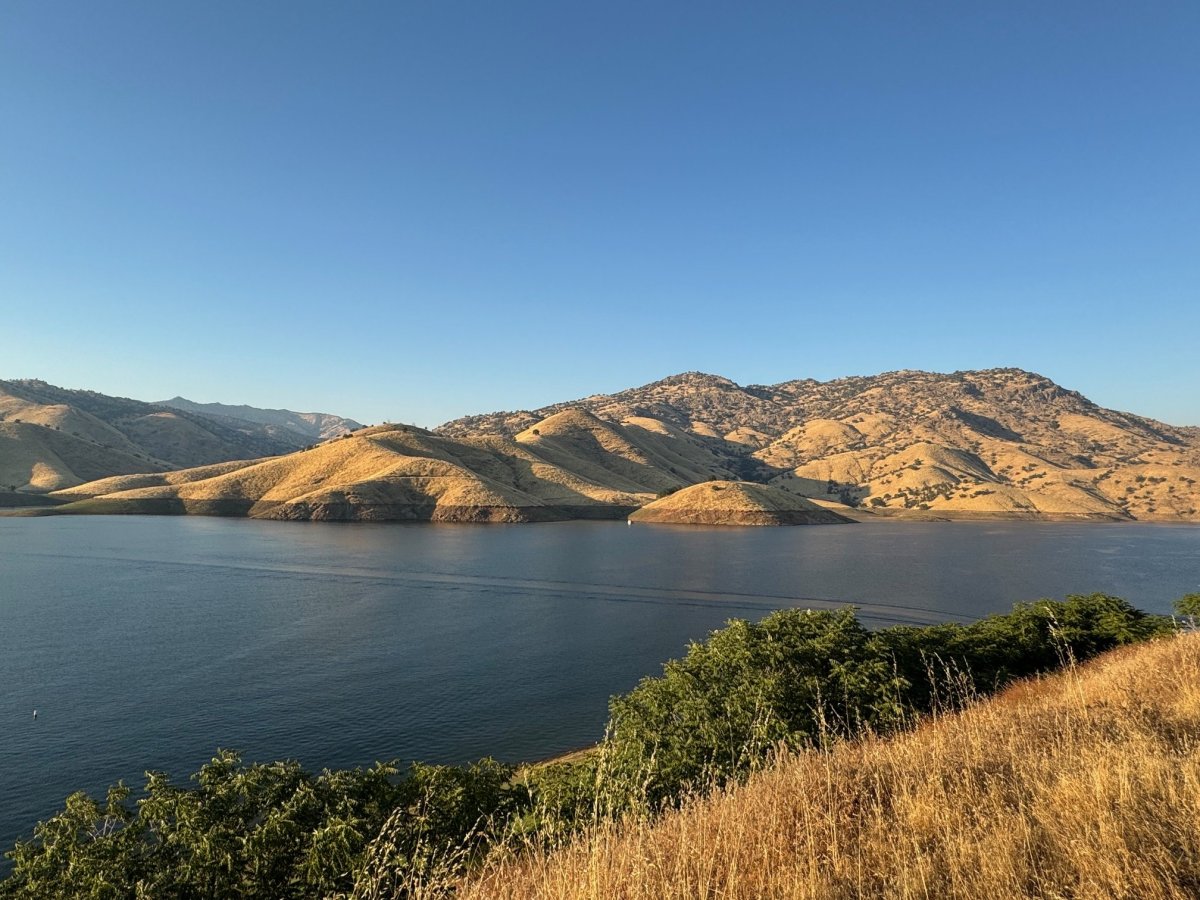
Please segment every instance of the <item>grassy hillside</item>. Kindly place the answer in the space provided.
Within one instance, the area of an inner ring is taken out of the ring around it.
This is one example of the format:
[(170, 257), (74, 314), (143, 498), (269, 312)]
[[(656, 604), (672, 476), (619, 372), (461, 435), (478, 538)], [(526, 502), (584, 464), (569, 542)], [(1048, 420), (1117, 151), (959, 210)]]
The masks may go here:
[(769, 486), (745, 482), (718, 480), (690, 486), (656, 500), (631, 515), (631, 521), (643, 523), (756, 526), (846, 523), (850, 520), (795, 494)]
[(910, 516), (1200, 520), (1200, 441), (1197, 429), (1177, 427), (1100, 406), (1042, 376), (1015, 368), (949, 373), (901, 371), (822, 382), (806, 379), (771, 385), (740, 386), (722, 377), (691, 372), (611, 395), (598, 395), (537, 410), (473, 416), (447, 423), (437, 430), (451, 436), (482, 433), (515, 434), (542, 418), (575, 406), (607, 422), (652, 421), (707, 440), (740, 459), (739, 478), (769, 483), (797, 494), (883, 515)]
[[(70, 488), (72, 498), (92, 498), (68, 511), (196, 513), (282, 518), (520, 522), (567, 518), (618, 517), (673, 490), (713, 479), (761, 484), (852, 517), (985, 517), (1120, 520), (1200, 521), (1200, 429), (1176, 427), (1104, 408), (1031, 372), (996, 369), (947, 374), (907, 371), (821, 382), (806, 380), (746, 388), (716, 376), (690, 372), (612, 395), (598, 395), (536, 411), (472, 416), (429, 431), (391, 426), (358, 430), (319, 465), (303, 450), (282, 456), (279, 438), (303, 440), (296, 428), (320, 425), (292, 414), (266, 425), (60, 389), (34, 382), (0, 383), (0, 425), (20, 420), (62, 434), (69, 447), (55, 452), (24, 432), (0, 452), (0, 488), (42, 492)], [(209, 471), (212, 463), (280, 454), (280, 459), (236, 475)], [(183, 467), (195, 469), (179, 478), (87, 481), (107, 476), (154, 473)], [(695, 521), (730, 524), (737, 517), (711, 510)]]
[(264, 426), (233, 419), (217, 419), (190, 411), (169, 409), (125, 398), (113, 397), (89, 391), (64, 389), (39, 381), (0, 381), (0, 490), (40, 493), (66, 488), (109, 476), (159, 472), (183, 467), (205, 465), (229, 460), (259, 458), (294, 451), (309, 441), (290, 432), (280, 435), (270, 433)]
[(885, 739), (870, 737), (819, 750), (786, 754), (750, 779), (654, 820), (636, 819), (599, 826), (563, 848), (523, 855), (493, 855), (483, 872), (460, 885), (460, 898), (596, 898), (862, 898), (1193, 898), (1200, 889), (1200, 634), (1188, 635), (1116, 651), (1080, 668), (1011, 687), (999, 696), (957, 713), (943, 714), (913, 732)]
[(294, 454), (249, 463), (208, 466), (161, 475), (110, 478), (60, 491), (54, 496), (72, 501), (66, 512), (196, 513), (251, 516), (256, 518), (332, 520), (521, 522), (579, 518), (618, 518), (651, 500), (657, 491), (681, 487), (691, 481), (729, 474), (725, 457), (713, 452), (704, 441), (681, 433), (605, 423), (584, 412), (563, 412), (510, 439), (494, 435), (456, 439), (407, 426), (375, 426)]
[(149, 471), (156, 472), (166, 468), (166, 464), (150, 457), (125, 441), (115, 442), (116, 446), (103, 444), (62, 432), (56, 426), (23, 421), (0, 421), (0, 491), (11, 493), (39, 494), (114, 474), (130, 474)]

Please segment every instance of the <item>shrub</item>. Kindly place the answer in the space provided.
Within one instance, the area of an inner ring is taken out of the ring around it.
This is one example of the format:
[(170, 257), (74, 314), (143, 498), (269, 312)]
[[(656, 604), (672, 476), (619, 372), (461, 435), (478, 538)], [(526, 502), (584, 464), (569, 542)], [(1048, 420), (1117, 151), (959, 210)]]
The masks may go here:
[(388, 865), (397, 878), (426, 870), (440, 848), (460, 848), (484, 834), (480, 824), (492, 816), (504, 815), (526, 795), (508, 783), (512, 770), (488, 759), (469, 767), (414, 765), (406, 777), (398, 780), (395, 765), (309, 774), (293, 761), (245, 765), (233, 752), (221, 751), (193, 777), (194, 787), (174, 786), (164, 773), (148, 773), (143, 799), (131, 806), (129, 787), (119, 784), (110, 789), (103, 805), (82, 793), (72, 794), (62, 812), (35, 827), (34, 840), (15, 845), (12, 876), (0, 884), (0, 897), (26, 898), (177, 897), (301, 898), (327, 896), (351, 890), (364, 860), (364, 848), (388, 825)]
[(853, 734), (867, 728), (883, 732), (899, 726), (910, 714), (929, 712), (947, 678), (960, 682), (960, 690), (968, 694), (991, 691), (1015, 679), (1173, 630), (1169, 618), (1144, 614), (1121, 599), (1100, 593), (1017, 605), (1011, 614), (991, 616), (970, 625), (898, 626), (870, 633), (848, 609), (836, 612), (789, 610), (773, 613), (757, 624), (735, 619), (703, 643), (693, 643), (684, 658), (666, 663), (662, 677), (645, 679), (629, 694), (611, 701), (610, 739), (622, 778), (639, 781), (652, 805), (671, 800), (693, 789), (749, 771), (780, 743), (795, 747)]
[[(219, 897), (271, 898), (408, 896), (413, 887), (445, 884), (496, 841), (514, 838), (547, 844), (587, 823), (631, 811), (648, 812), (751, 771), (777, 746), (801, 747), (854, 735), (866, 729), (890, 731), (944, 702), (947, 679), (964, 697), (1172, 630), (1170, 618), (1144, 614), (1119, 598), (1094, 593), (1017, 605), (1012, 612), (965, 625), (899, 626), (869, 632), (852, 611), (777, 611), (757, 623), (734, 619), (626, 695), (613, 698), (607, 736), (594, 753), (521, 772), (487, 759), (468, 767), (413, 765), (402, 778), (394, 764), (311, 775), (293, 761), (246, 765), (233, 752), (221, 751), (182, 788), (160, 773), (148, 773), (142, 799), (131, 805), (129, 788), (117, 783), (101, 803), (79, 792), (12, 851), (13, 873), (0, 884), (0, 898)], [(1176, 604), (1182, 615), (1200, 614), (1200, 594), (1189, 594)]]

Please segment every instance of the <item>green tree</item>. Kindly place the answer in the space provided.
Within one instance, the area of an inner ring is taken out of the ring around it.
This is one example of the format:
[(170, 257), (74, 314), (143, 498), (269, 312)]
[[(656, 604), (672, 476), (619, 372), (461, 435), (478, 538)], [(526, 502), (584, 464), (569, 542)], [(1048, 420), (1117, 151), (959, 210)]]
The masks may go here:
[(1194, 628), (1197, 619), (1200, 618), (1200, 593), (1190, 593), (1181, 597), (1174, 602), (1173, 607), (1177, 615), (1187, 618)]

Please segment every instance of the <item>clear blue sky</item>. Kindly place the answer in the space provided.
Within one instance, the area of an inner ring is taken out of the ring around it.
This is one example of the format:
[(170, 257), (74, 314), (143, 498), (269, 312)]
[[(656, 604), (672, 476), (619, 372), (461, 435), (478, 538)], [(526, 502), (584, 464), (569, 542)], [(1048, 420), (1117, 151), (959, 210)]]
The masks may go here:
[(59, 2), (7, 0), (0, 7), (0, 378), (30, 377), (144, 399), (173, 396), (337, 412), (371, 422), (387, 419), (430, 425), (464, 413), (530, 407), (699, 369), (751, 384), (915, 368), (946, 370), (1012, 365), (1037, 370), (1101, 403), (1184, 424), (1200, 424), (1200, 2), (650, 3), (475, 2)]

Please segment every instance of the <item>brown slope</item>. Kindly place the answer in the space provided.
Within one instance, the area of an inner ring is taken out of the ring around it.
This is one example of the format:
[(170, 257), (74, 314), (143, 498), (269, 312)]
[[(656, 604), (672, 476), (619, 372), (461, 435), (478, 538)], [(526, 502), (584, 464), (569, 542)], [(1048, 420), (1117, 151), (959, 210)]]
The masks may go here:
[(729, 476), (730, 455), (713, 452), (712, 444), (657, 420), (641, 417), (629, 417), (621, 423), (603, 421), (586, 410), (569, 408), (553, 414), (516, 435), (515, 440), (543, 459), (570, 471), (583, 473), (596, 480), (625, 490), (657, 492), (676, 488), (718, 475)]
[(464, 417), (440, 426), (436, 431), (452, 435), (479, 433), (515, 434), (535, 425), (537, 421), (571, 408), (585, 409), (603, 420), (619, 422), (632, 417), (650, 418), (708, 437), (720, 436), (739, 428), (748, 427), (775, 435), (786, 429), (789, 414), (787, 408), (723, 377), (690, 371), (612, 395), (596, 395), (580, 400), (556, 404), (533, 411), (508, 412)]
[(1014, 900), (1045, 898), (1172, 900), (1195, 897), (1200, 874), (1200, 756), (1194, 751), (1200, 727), (1200, 635), (1189, 634), (1113, 652), (1083, 667), (1021, 684), (961, 712), (939, 714), (912, 731), (782, 754), (748, 779), (655, 816), (630, 816), (618, 822), (602, 822), (551, 849), (494, 853), (457, 884), (454, 896), (463, 900), (594, 900), (602, 898), (829, 900), (835, 898)]
[[(27, 493), (43, 493), (75, 485), (114, 473), (133, 473), (162, 468), (162, 462), (147, 457), (127, 442), (118, 442), (120, 447), (108, 446), (61, 431), (53, 425), (34, 424), (23, 421), (0, 421), (0, 490)], [(16, 500), (1, 505), (18, 505)]]
[(397, 456), (423, 460), (424, 471), (376, 474), (388, 466), (360, 471), (347, 459), (334, 466), (337, 475), (320, 475), (315, 493), (286, 474), (296, 465), (292, 458), (274, 467), (253, 467), (271, 482), (266, 488), (242, 487), (250, 475), (242, 471), (188, 476), (185, 483), (149, 477), (123, 487), (158, 493), (132, 498), (118, 484), (86, 485), (83, 491), (127, 501), (151, 499), (218, 511), (295, 517), (523, 519), (612, 514), (647, 502), (653, 495), (712, 478), (765, 482), (803, 497), (884, 514), (1200, 520), (1200, 432), (1102, 408), (1040, 376), (1016, 369), (952, 373), (899, 372), (830, 382), (798, 381), (773, 386), (741, 388), (726, 379), (692, 373), (617, 394), (552, 407), (549, 415), (501, 414), (451, 423), (434, 433), (410, 429), (370, 429), (355, 436), (378, 438)]
[(730, 481), (714, 481), (691, 486), (656, 500), (630, 515), (631, 522), (672, 524), (757, 526), (849, 523), (848, 519), (787, 491), (754, 483)]
[(727, 471), (814, 498), (898, 515), (928, 510), (939, 514), (1182, 520), (1200, 520), (1200, 432), (1103, 408), (1037, 374), (1012, 368), (945, 374), (905, 371), (819, 382), (811, 379), (744, 388), (717, 376), (689, 373), (611, 395), (599, 395), (534, 411), (477, 416), (448, 423), (438, 430), (449, 435), (477, 431), (501, 434), (526, 433), (538, 421), (571, 408), (584, 409), (608, 424), (657, 422), (703, 442)]
[(879, 511), (929, 510), (945, 514), (1113, 518), (1196, 518), (1199, 504), (1190, 482), (1200, 476), (1200, 444), (1189, 430), (1101, 408), (1037, 375), (1016, 370), (994, 370), (939, 376), (923, 373), (892, 373), (872, 379), (845, 379), (837, 391), (821, 392), (809, 382), (789, 387), (795, 400), (841, 418), (827, 421), (856, 429), (863, 436), (860, 445), (844, 441), (835, 448), (800, 429), (790, 432), (756, 454), (764, 461), (786, 469), (774, 482), (809, 496), (856, 501)]
[(222, 471), (222, 467), (209, 467), (157, 477), (149, 484), (144, 476), (109, 480), (70, 491), (70, 498), (89, 497), (64, 507), (67, 512), (120, 512), (220, 514), (282, 519), (415, 521), (536, 521), (556, 519), (621, 516), (649, 498), (649, 494), (620, 491), (564, 470), (511, 441), (460, 442), (415, 428), (380, 426), (300, 452)]
[[(0, 470), (10, 470), (9, 480), (18, 479), (29, 490), (45, 490), (82, 483), (101, 476), (214, 463), (234, 459), (249, 459), (289, 452), (303, 445), (303, 440), (293, 435), (282, 441), (268, 434), (261, 425), (231, 420), (223, 422), (192, 412), (166, 409), (148, 403), (86, 391), (64, 389), (39, 381), (0, 381), (0, 422), (11, 424), (36, 424), (64, 435), (49, 450), (41, 440), (20, 448), (10, 441), (0, 459)], [(34, 469), (54, 472), (53, 477), (35, 474)], [(126, 460), (144, 460), (132, 468)], [(37, 435), (24, 431), (21, 440)]]

